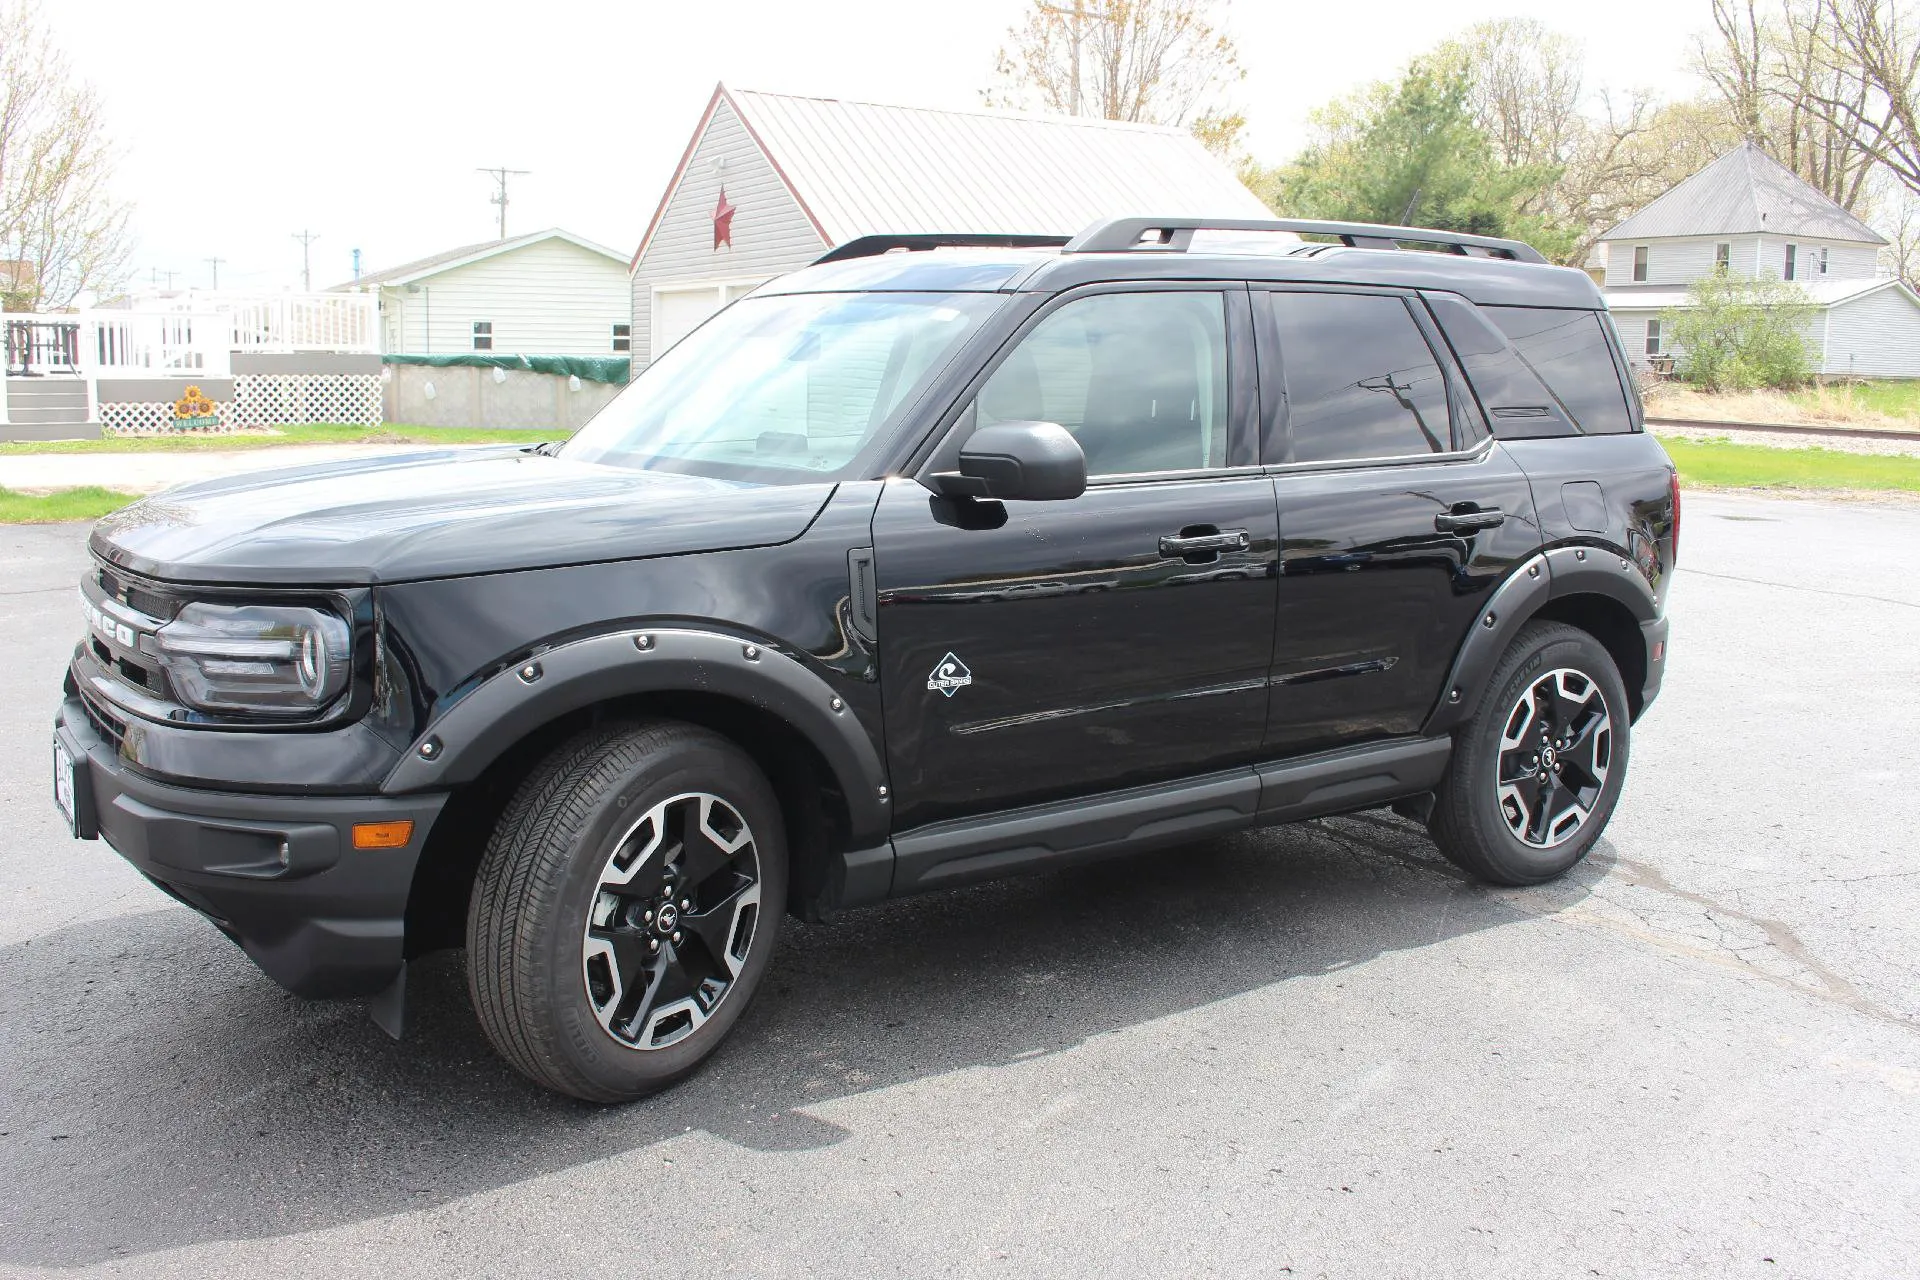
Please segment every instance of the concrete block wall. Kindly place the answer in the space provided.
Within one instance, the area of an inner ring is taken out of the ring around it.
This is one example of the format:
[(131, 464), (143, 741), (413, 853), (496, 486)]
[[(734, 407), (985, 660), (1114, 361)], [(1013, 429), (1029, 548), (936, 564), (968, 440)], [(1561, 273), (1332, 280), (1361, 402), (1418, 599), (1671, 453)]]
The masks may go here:
[(530, 371), (458, 366), (387, 365), (383, 415), (387, 421), (406, 425), (506, 429), (556, 428), (570, 432), (582, 425), (625, 388), (581, 379), (576, 390), (568, 377)]

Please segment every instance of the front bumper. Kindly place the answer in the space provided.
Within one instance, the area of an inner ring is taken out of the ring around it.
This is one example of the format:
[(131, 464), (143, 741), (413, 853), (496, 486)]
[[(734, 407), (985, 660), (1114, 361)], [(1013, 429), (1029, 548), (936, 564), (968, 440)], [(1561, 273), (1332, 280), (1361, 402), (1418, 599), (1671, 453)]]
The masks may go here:
[[(92, 808), (81, 829), (96, 828), (107, 843), (165, 891), (208, 917), (239, 944), (265, 973), (291, 992), (310, 997), (374, 994), (389, 985), (402, 969), (406, 906), (415, 867), (425, 840), (447, 797), (444, 793), (400, 796), (313, 796), (224, 793), (158, 784), (127, 768), (112, 745), (91, 725), (78, 698), (67, 698), (56, 719), (55, 734), (87, 780), (78, 788)], [(402, 849), (356, 850), (351, 840), (353, 824), (405, 820), (414, 821), (412, 840)]]

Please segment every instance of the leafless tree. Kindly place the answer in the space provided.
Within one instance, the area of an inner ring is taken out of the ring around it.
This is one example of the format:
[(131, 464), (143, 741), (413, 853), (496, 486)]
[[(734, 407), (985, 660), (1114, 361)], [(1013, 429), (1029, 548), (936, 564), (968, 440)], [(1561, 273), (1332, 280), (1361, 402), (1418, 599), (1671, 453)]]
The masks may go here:
[(1858, 92), (1835, 92), (1824, 78), (1808, 96), (1808, 108), (1832, 129), (1848, 137), (1912, 193), (1920, 193), (1920, 55), (1920, 20), (1894, 0), (1820, 0), (1824, 16), (1808, 58), (1829, 76), (1857, 84)]
[(53, 44), (34, 0), (0, 0), (0, 264), (5, 306), (11, 311), (66, 307), (83, 291), (105, 291), (119, 284), (130, 248), (127, 207), (113, 198), (109, 186), (113, 158), (99, 99), (91, 88), (75, 80), (63, 55)]
[[(1855, 209), (1867, 193), (1867, 179), (1878, 160), (1876, 93), (1860, 59), (1850, 49), (1853, 0), (1713, 0), (1714, 33), (1697, 41), (1695, 67), (1714, 88), (1734, 128), (1845, 208)], [(1877, 15), (1884, 0), (1860, 0), (1859, 8)]]
[(1508, 18), (1479, 23), (1443, 47), (1444, 55), (1459, 59), (1470, 80), (1469, 104), (1477, 126), (1488, 138), (1500, 163), (1506, 166), (1565, 164), (1579, 131), (1583, 84), (1583, 51), (1579, 42), (1532, 19)]
[(995, 86), (985, 96), (994, 105), (1025, 107), (1037, 104), (1050, 111), (1124, 121), (1190, 126), (1216, 149), (1230, 150), (1243, 120), (1222, 105), (1222, 95), (1244, 76), (1234, 43), (1221, 27), (1222, 0), (1033, 0), (1023, 21), (1008, 32), (1009, 43), (998, 52)]

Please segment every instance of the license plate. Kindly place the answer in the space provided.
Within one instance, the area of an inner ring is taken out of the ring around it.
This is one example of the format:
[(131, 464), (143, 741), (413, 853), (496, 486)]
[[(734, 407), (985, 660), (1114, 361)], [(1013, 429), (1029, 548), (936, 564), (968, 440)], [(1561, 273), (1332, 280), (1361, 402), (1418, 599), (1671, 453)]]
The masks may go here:
[(54, 796), (56, 805), (65, 819), (71, 834), (78, 838), (81, 833), (76, 800), (77, 791), (75, 762), (65, 747), (56, 739), (53, 745), (54, 761)]

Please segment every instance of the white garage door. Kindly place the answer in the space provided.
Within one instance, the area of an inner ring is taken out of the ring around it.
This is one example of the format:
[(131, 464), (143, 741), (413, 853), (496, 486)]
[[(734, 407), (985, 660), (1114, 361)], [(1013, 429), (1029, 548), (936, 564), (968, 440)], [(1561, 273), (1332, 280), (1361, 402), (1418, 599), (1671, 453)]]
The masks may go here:
[(654, 296), (651, 356), (656, 358), (725, 305), (749, 292), (760, 283), (754, 280), (657, 289)]

